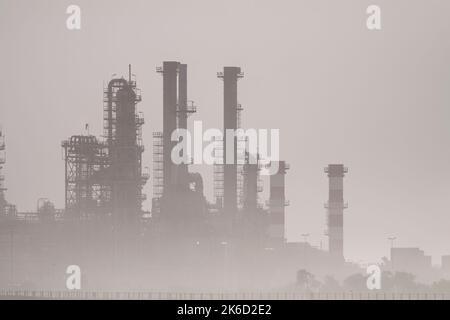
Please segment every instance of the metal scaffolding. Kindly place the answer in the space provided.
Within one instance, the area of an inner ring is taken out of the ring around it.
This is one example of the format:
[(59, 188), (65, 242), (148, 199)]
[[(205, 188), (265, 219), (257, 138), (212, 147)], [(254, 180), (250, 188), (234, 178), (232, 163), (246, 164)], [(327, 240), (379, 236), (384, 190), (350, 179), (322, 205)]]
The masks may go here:
[[(136, 87), (136, 81), (130, 70), (128, 81), (122, 78), (118, 79), (112, 79), (104, 89), (103, 94), (103, 127), (104, 131), (103, 135), (109, 147), (116, 139), (117, 117), (117, 109), (119, 100), (117, 94), (120, 90), (131, 89), (134, 93), (134, 102), (135, 104), (141, 101), (141, 93), (140, 89)], [(141, 127), (144, 123), (144, 121), (141, 113), (136, 113), (136, 124), (137, 138), (140, 143), (142, 141), (140, 133), (141, 131)]]
[(153, 199), (159, 199), (163, 194), (164, 186), (163, 157), (163, 132), (153, 132)]
[(103, 135), (104, 141), (100, 141), (93, 135), (75, 135), (62, 143), (65, 163), (66, 207), (67, 215), (80, 219), (96, 217), (102, 214), (107, 214), (113, 217), (115, 224), (127, 224), (136, 222), (142, 215), (142, 203), (146, 198), (142, 191), (143, 186), (149, 178), (149, 173), (142, 170), (142, 155), (144, 148), (142, 141), (142, 126), (144, 122), (143, 116), (136, 108), (136, 104), (141, 101), (140, 91), (136, 86), (136, 82), (129, 66), (129, 76), (127, 80), (123, 78), (113, 78), (104, 90), (103, 115)]
[(64, 151), (65, 169), (65, 207), (68, 216), (75, 217), (82, 219), (87, 218), (93, 213), (98, 213), (98, 209), (106, 206), (110, 200), (111, 194), (111, 185), (107, 178), (109, 169), (110, 161), (108, 154), (108, 149), (106, 144), (98, 141), (97, 138), (91, 135), (88, 136), (76, 135), (61, 143)]
[(0, 218), (13, 218), (13, 219), (17, 217), (17, 211), (16, 206), (11, 204), (6, 201), (5, 192), (7, 189), (4, 182), (5, 178), (2, 171), (3, 166), (6, 162), (6, 151), (5, 138), (3, 134), (1, 127), (0, 129)]
[[(213, 184), (214, 190), (215, 203), (218, 209), (223, 207), (224, 175), (224, 167), (222, 163), (217, 163), (217, 161), (214, 165), (214, 177), (213, 175), (214, 186)], [(223, 159), (223, 141), (222, 137), (215, 137), (215, 142), (217, 142), (216, 146), (214, 150), (214, 159)]]

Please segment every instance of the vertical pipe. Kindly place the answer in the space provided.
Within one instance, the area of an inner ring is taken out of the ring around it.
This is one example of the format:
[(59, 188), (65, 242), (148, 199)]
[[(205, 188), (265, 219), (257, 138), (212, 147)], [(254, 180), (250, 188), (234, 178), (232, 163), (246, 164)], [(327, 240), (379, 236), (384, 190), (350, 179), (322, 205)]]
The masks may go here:
[(178, 104), (179, 108), (178, 119), (178, 128), (183, 129), (187, 129), (187, 64), (179, 64), (178, 87)]
[(68, 207), (68, 145), (66, 144), (64, 145), (65, 161), (65, 208), (67, 211)]
[(174, 61), (165, 61), (163, 64), (163, 174), (164, 197), (169, 197), (171, 196), (176, 177), (175, 174), (175, 169), (171, 157), (171, 151), (175, 144), (171, 139), (172, 132), (176, 129), (177, 125), (177, 72), (179, 63)]
[[(178, 124), (177, 128), (187, 130), (187, 119), (188, 115), (187, 104), (187, 64), (179, 64), (178, 81)], [(187, 164), (181, 164), (177, 166), (177, 183), (179, 188), (184, 189), (189, 188), (188, 181), (188, 169)], [(188, 146), (185, 144), (186, 148)]]
[(130, 63), (128, 67), (129, 71), (128, 69), (129, 73), (128, 71), (129, 77), (129, 81), (127, 82), (131, 83), (131, 65)]

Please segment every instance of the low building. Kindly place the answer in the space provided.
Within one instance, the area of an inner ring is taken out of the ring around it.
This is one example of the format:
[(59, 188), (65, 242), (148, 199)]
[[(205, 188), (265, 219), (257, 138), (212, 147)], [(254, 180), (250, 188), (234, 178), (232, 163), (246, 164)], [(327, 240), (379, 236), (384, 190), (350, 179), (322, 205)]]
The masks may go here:
[(424, 251), (417, 248), (391, 248), (391, 262), (393, 270), (398, 271), (411, 273), (416, 274), (420, 274), (431, 269), (432, 265), (431, 256), (425, 255)]

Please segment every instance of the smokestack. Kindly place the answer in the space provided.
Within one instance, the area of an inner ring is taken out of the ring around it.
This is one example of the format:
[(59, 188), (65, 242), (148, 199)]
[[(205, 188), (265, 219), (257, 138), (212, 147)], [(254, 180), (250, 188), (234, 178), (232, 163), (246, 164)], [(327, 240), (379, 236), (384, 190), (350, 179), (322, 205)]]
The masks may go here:
[[(223, 203), (224, 212), (228, 212), (232, 214), (237, 212), (237, 139), (235, 136), (232, 150), (227, 148), (227, 141), (226, 134), (227, 130), (231, 130), (235, 131), (238, 127), (238, 112), (237, 89), (237, 83), (238, 79), (243, 77), (240, 67), (224, 67), (223, 73), (219, 73), (218, 77), (223, 79), (224, 85), (224, 127), (223, 150)], [(227, 158), (233, 159), (233, 164), (227, 163)]]
[(128, 68), (129, 66), (129, 84), (131, 84), (132, 73), (131, 72), (131, 64), (129, 64)]
[(334, 257), (344, 260), (343, 251), (343, 210), (347, 208), (347, 204), (344, 203), (343, 196), (343, 180), (344, 174), (348, 172), (348, 169), (342, 164), (331, 164), (323, 170), (328, 174), (329, 180), (329, 199), (325, 206), (327, 210), (327, 219), (329, 243), (329, 251)]
[(163, 188), (164, 196), (170, 197), (176, 183), (176, 169), (171, 159), (171, 151), (176, 144), (176, 142), (171, 141), (171, 137), (172, 133), (177, 127), (177, 75), (179, 63), (174, 61), (165, 61), (163, 64), (163, 140)]
[(183, 129), (187, 129), (187, 119), (188, 115), (187, 104), (187, 64), (179, 64), (178, 85), (178, 106), (179, 110), (178, 115), (178, 128)]
[[(187, 128), (187, 119), (189, 114), (187, 96), (187, 64), (179, 64), (178, 81), (178, 113), (177, 111), (178, 119), (178, 128), (186, 130)], [(181, 164), (177, 166), (176, 165), (178, 184), (178, 188), (185, 190), (189, 188), (188, 173), (188, 164)]]

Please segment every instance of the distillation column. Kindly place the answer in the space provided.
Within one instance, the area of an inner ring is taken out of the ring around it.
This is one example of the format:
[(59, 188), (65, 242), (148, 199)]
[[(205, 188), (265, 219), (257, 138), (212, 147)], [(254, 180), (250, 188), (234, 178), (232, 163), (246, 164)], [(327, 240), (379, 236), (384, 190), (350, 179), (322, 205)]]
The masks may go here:
[(111, 203), (114, 220), (116, 225), (134, 225), (139, 221), (142, 211), (141, 205), (144, 198), (142, 191), (142, 186), (147, 181), (142, 172), (142, 153), (144, 150), (141, 140), (141, 127), (145, 121), (137, 114), (136, 107), (137, 103), (141, 101), (141, 97), (139, 91), (136, 87), (136, 83), (132, 78), (130, 66), (128, 81), (122, 78), (111, 80), (105, 93), (105, 131), (107, 138), (108, 151), (110, 167), (104, 174), (104, 178), (111, 187)]

